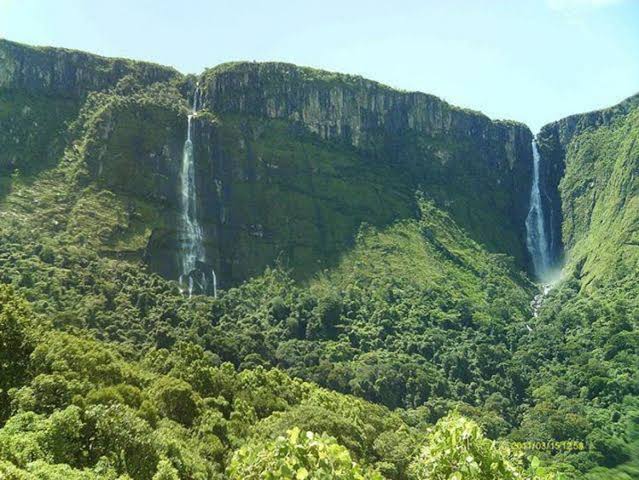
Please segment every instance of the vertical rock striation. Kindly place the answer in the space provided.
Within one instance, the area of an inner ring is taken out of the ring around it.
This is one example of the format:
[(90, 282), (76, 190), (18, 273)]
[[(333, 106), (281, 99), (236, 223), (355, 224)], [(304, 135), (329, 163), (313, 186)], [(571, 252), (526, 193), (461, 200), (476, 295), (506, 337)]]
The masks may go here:
[(502, 158), (493, 158), (494, 165), (515, 168), (520, 161), (517, 142), (529, 135), (529, 129), (520, 123), (493, 121), (481, 113), (455, 107), (434, 96), (419, 92), (403, 92), (360, 77), (333, 73), (281, 63), (238, 63), (221, 65), (204, 73), (206, 102), (211, 111), (222, 113), (240, 113), (276, 119), (284, 119), (300, 123), (325, 140), (342, 140), (364, 149), (375, 149), (381, 136), (399, 136), (409, 132), (464, 139), (472, 139), (480, 143), (500, 143)]
[[(224, 286), (237, 284), (278, 259), (300, 279), (330, 266), (350, 246), (362, 222), (381, 228), (416, 214), (415, 193), (419, 189), (491, 251), (511, 254), (521, 267), (528, 262), (525, 226), (532, 172), (531, 131), (521, 123), (492, 120), (480, 113), (457, 108), (429, 94), (399, 91), (363, 78), (276, 63), (240, 63), (223, 65), (205, 72), (199, 79), (202, 90), (202, 109), (192, 121), (198, 213), (203, 231), (205, 254)], [(84, 162), (89, 182), (116, 193), (127, 205), (129, 229), (114, 233), (113, 248), (133, 259), (145, 234), (147, 248), (142, 256), (154, 271), (176, 279), (181, 268), (176, 257), (179, 217), (179, 177), (188, 106), (196, 82), (170, 68), (59, 49), (34, 48), (0, 40), (0, 91), (47, 99), (66, 99), (81, 110), (78, 125), (82, 141), (73, 147), (74, 154)], [(11, 106), (11, 119), (31, 100)], [(74, 109), (54, 126), (61, 129), (74, 115)], [(15, 165), (18, 155), (14, 151), (5, 163)]]
[(542, 200), (545, 209), (550, 212), (547, 225), (550, 237), (551, 257), (553, 262), (559, 262), (563, 254), (564, 246), (570, 248), (575, 242), (570, 234), (567, 239), (561, 234), (565, 215), (570, 215), (570, 204), (565, 202), (561, 195), (560, 183), (566, 173), (568, 150), (572, 141), (583, 133), (595, 130), (600, 127), (611, 125), (615, 120), (626, 115), (632, 110), (639, 106), (639, 93), (612, 107), (582, 114), (575, 114), (543, 126), (536, 139), (541, 156), (540, 173), (543, 193)]
[(32, 47), (0, 39), (0, 89), (11, 89), (29, 93), (66, 98), (75, 98), (83, 96), (89, 92), (105, 90), (114, 86), (125, 76), (132, 75), (139, 81), (148, 84), (167, 81), (180, 76), (179, 72), (171, 68), (144, 62), (107, 58), (83, 52), (65, 49), (44, 47)]
[[(528, 192), (532, 174), (531, 133), (527, 126), (514, 122), (493, 121), (481, 113), (454, 107), (432, 95), (416, 92), (402, 92), (360, 77), (337, 74), (280, 63), (231, 63), (207, 71), (203, 76), (204, 99), (208, 109), (220, 115), (231, 114), (286, 121), (301, 126), (324, 140), (356, 148), (361, 155), (404, 171), (412, 180), (450, 209), (463, 224), (473, 230), (477, 239), (487, 244), (491, 249), (510, 253), (523, 263), (526, 258), (524, 221), (528, 208)], [(491, 232), (483, 224), (482, 214), (474, 215), (466, 197), (471, 194), (469, 190), (474, 190), (479, 204), (485, 209), (497, 209), (499, 221), (492, 219)], [(441, 194), (449, 188), (461, 194)]]

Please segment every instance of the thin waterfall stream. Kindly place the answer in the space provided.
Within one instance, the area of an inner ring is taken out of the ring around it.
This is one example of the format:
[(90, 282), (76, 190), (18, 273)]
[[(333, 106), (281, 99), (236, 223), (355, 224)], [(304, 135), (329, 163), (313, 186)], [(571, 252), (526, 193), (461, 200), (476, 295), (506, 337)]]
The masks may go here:
[(542, 200), (540, 176), (540, 163), (541, 159), (536, 142), (533, 140), (531, 145), (533, 157), (533, 176), (529, 204), (529, 209), (525, 223), (527, 235), (526, 244), (532, 260), (535, 275), (542, 285), (540, 293), (535, 296), (531, 303), (533, 315), (537, 317), (545, 296), (550, 292), (556, 281), (552, 279), (553, 269), (549, 236), (546, 230), (546, 220)]
[[(182, 231), (179, 282), (181, 290), (191, 296), (196, 286), (202, 291), (207, 291), (207, 280), (205, 272), (199, 270), (200, 278), (195, 281), (195, 277), (198, 272), (198, 266), (206, 264), (206, 254), (204, 246), (204, 237), (203, 230), (198, 220), (197, 203), (196, 170), (192, 130), (193, 126), (193, 119), (197, 116), (200, 96), (199, 86), (197, 86), (193, 95), (192, 113), (188, 115), (187, 136), (183, 149), (182, 162), (179, 178), (180, 196), (180, 226)], [(214, 294), (217, 293), (215, 273), (211, 271)]]
[(533, 140), (532, 144), (533, 162), (533, 178), (530, 196), (529, 209), (526, 221), (526, 228), (527, 234), (526, 243), (533, 262), (534, 271), (537, 277), (541, 280), (549, 273), (550, 267), (550, 251), (548, 239), (545, 226), (545, 220), (540, 188), (540, 155), (535, 141)]

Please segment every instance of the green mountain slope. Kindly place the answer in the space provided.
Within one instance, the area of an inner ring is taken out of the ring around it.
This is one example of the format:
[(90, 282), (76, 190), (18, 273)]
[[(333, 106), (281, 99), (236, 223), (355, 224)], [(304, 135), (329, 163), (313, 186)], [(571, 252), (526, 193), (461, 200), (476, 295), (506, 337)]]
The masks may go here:
[[(563, 280), (546, 296), (539, 311), (530, 304), (539, 289), (528, 279), (524, 224), (531, 181), (531, 132), (522, 124), (490, 120), (482, 114), (454, 107), (430, 95), (400, 91), (360, 78), (278, 63), (235, 63), (218, 66), (198, 76), (183, 76), (170, 68), (58, 49), (35, 48), (0, 40), (0, 425), (0, 478), (264, 478), (265, 470), (285, 478), (363, 478), (411, 479), (448, 478), (461, 468), (467, 478), (635, 478), (639, 384), (636, 183), (639, 125), (636, 96), (609, 110), (571, 117), (544, 127), (537, 139), (542, 157), (542, 176), (554, 234), (561, 231), (566, 263)], [(180, 241), (178, 180), (191, 103), (197, 91), (200, 106), (191, 131), (195, 152), (199, 219), (203, 227), (207, 260), (221, 279), (219, 297), (181, 294), (177, 282)], [(582, 449), (525, 447), (523, 454), (514, 442), (577, 442)], [(545, 476), (533, 454), (554, 472)]]
[(597, 277), (609, 280), (609, 275), (634, 269), (634, 253), (631, 246), (636, 228), (636, 213), (637, 115), (639, 96), (635, 95), (615, 106), (607, 109), (569, 117), (543, 127), (537, 139), (544, 160), (545, 180), (551, 198), (550, 209), (556, 212), (555, 221), (561, 232), (571, 270), (576, 268), (579, 276), (587, 277), (584, 283), (588, 284)]
[(632, 274), (637, 270), (639, 223), (639, 216), (637, 168), (639, 156), (639, 108), (635, 108), (625, 115), (602, 127), (585, 131), (577, 136), (568, 147), (565, 175), (560, 184), (564, 214), (563, 236), (570, 253), (570, 262), (580, 267), (580, 277), (584, 277), (585, 287), (594, 281), (604, 282), (612, 278)]
[[(459, 109), (427, 94), (399, 92), (367, 80), (281, 64), (227, 64), (208, 71), (198, 78), (182, 76), (170, 69), (144, 63), (105, 59), (67, 50), (36, 49), (1, 40), (3, 76), (0, 85), (3, 112), (12, 128), (2, 140), (0, 163), (6, 173), (19, 172), (20, 182), (5, 180), (4, 195), (15, 192), (1, 207), (10, 216), (21, 195), (33, 196), (41, 175), (49, 193), (56, 177), (61, 197), (65, 197), (64, 211), (71, 210), (84, 217), (70, 227), (68, 218), (55, 217), (57, 230), (84, 237), (103, 253), (146, 262), (152, 270), (176, 280), (181, 232), (176, 228), (179, 205), (178, 178), (189, 110), (198, 80), (201, 109), (194, 121), (193, 141), (195, 146), (197, 188), (208, 261), (215, 269), (222, 285), (230, 287), (257, 274), (277, 259), (285, 260), (296, 278), (305, 279), (337, 262), (340, 254), (352, 247), (355, 234), (363, 221), (382, 228), (398, 219), (415, 217), (414, 192), (421, 188), (489, 251), (510, 253), (522, 268), (528, 263), (524, 245), (525, 188), (530, 182), (530, 132), (525, 126), (511, 122), (495, 122), (478, 113)], [(82, 211), (91, 206), (97, 194), (104, 209), (106, 198), (114, 198), (113, 211), (124, 211), (116, 225), (93, 225)], [(35, 190), (19, 192), (23, 185), (37, 185)]]
[[(548, 181), (557, 183), (562, 216), (566, 263), (563, 281), (551, 295), (535, 322), (534, 367), (538, 372), (532, 384), (536, 404), (521, 424), (532, 423), (524, 436), (535, 435), (541, 440), (571, 435), (585, 437), (588, 444), (600, 450), (599, 456), (582, 457), (581, 468), (585, 470), (599, 463), (607, 466), (622, 465), (614, 469), (596, 468), (586, 478), (636, 478), (638, 456), (636, 431), (639, 353), (637, 339), (639, 316), (636, 236), (638, 231), (637, 170), (639, 163), (639, 110), (635, 96), (610, 109), (570, 117), (543, 128), (538, 138), (549, 172), (563, 172), (561, 177), (548, 176)], [(564, 419), (561, 432), (543, 431), (552, 417), (565, 419), (568, 412), (574, 416), (569, 430)]]

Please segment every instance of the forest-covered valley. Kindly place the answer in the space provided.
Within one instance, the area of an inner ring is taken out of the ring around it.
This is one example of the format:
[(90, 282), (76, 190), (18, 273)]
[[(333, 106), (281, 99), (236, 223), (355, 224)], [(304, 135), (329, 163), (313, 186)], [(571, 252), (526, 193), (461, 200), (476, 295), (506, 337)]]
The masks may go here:
[[(0, 478), (15, 479), (498, 479), (639, 479), (639, 208), (638, 201), (639, 95), (606, 110), (575, 115), (544, 126), (536, 136), (522, 123), (492, 120), (480, 113), (455, 107), (431, 95), (398, 91), (363, 78), (277, 63), (234, 63), (217, 66), (196, 77), (157, 65), (52, 48), (31, 47), (0, 39)], [(536, 274), (527, 224), (533, 180), (539, 180), (541, 223), (547, 234), (549, 271)], [(534, 171), (533, 139), (539, 151), (539, 172)]]

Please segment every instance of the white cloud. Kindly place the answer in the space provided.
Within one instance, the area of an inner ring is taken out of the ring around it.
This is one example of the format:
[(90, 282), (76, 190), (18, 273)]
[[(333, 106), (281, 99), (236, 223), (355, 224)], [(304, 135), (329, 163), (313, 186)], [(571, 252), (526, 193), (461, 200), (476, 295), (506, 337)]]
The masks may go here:
[(546, 0), (546, 3), (551, 9), (560, 11), (583, 8), (591, 8), (604, 7), (624, 2), (626, 0)]

